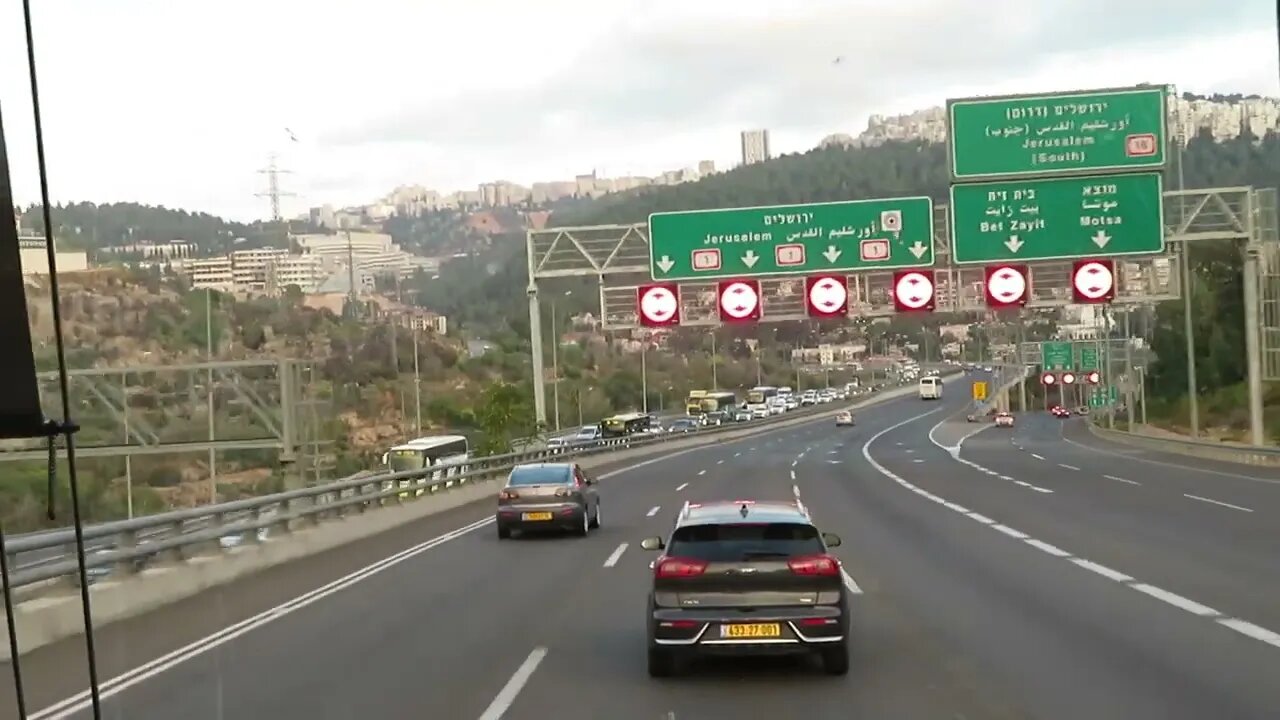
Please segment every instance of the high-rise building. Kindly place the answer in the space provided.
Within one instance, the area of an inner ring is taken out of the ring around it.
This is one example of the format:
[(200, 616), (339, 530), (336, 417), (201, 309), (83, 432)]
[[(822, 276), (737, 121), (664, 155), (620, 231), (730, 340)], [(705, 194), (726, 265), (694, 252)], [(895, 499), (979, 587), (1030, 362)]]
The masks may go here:
[(771, 160), (768, 129), (743, 131), (741, 135), (741, 144), (742, 164), (746, 165)]

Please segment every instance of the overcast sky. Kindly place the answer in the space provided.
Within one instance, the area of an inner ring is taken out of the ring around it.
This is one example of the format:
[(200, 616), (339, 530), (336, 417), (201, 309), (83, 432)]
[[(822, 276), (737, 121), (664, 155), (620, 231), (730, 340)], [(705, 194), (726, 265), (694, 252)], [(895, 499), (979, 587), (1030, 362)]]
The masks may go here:
[[(447, 192), (500, 178), (526, 184), (589, 172), (653, 175), (709, 158), (724, 168), (738, 159), (740, 129), (768, 127), (775, 153), (807, 150), (830, 132), (859, 133), (871, 114), (895, 114), (941, 104), (948, 97), (1168, 82), (1185, 91), (1279, 94), (1274, 0), (681, 0), (471, 0), (310, 0), (40, 0), (34, 4), (37, 59), (53, 200), (132, 201), (208, 211), (244, 220), (266, 216), (265, 177), (255, 173), (275, 151), (292, 174), (284, 177), (286, 215), (313, 205), (368, 203), (400, 184), (419, 184)], [(0, 98), (18, 202), (39, 198), (20, 1), (0, 2)]]

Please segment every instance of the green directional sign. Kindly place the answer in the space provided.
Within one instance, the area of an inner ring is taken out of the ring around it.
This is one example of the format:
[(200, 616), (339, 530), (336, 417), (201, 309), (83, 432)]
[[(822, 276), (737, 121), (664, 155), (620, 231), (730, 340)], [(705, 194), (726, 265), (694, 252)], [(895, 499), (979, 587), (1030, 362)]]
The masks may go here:
[(1082, 371), (1101, 370), (1101, 365), (1099, 359), (1099, 348), (1095, 345), (1081, 345), (1078, 349), (1078, 360), (1075, 366)]
[(1129, 171), (1162, 168), (1166, 161), (1167, 125), (1167, 88), (1160, 86), (1122, 89), (951, 100), (948, 104), (950, 162), (952, 178), (957, 182), (1001, 177), (1076, 174), (1103, 171)]
[(950, 215), (953, 261), (958, 264), (1067, 259), (1159, 253), (1164, 250), (1162, 180), (1160, 173), (1138, 173), (1120, 175), (1024, 180), (952, 185)]
[(1043, 341), (1041, 345), (1041, 365), (1044, 371), (1061, 371), (1074, 369), (1073, 343), (1068, 341)]
[(809, 274), (830, 271), (876, 270), (931, 266), (934, 262), (933, 203), (928, 197), (915, 197), (777, 206), (656, 213), (649, 216), (651, 274), (654, 280), (693, 280), (758, 275)]
[(1109, 406), (1118, 402), (1119, 392), (1116, 386), (1112, 385), (1093, 388), (1088, 397), (1089, 406), (1095, 408)]

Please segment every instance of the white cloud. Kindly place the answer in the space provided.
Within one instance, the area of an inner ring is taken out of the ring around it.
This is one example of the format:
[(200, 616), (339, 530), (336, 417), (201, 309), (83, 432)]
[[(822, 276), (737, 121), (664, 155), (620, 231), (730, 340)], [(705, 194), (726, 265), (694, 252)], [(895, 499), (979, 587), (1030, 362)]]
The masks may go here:
[[(1219, 6), (1188, 0), (1065, 0), (1050, 4), (995, 0), (980, 4), (947, 0), (850, 1), (710, 0), (676, 3), (543, 0), (539, 3), (376, 0), (338, 4), (237, 0), (205, 5), (178, 0), (42, 0), (35, 9), (51, 190), (56, 200), (130, 200), (203, 209), (246, 219), (266, 214), (261, 169), (269, 152), (280, 151), (291, 212), (320, 202), (363, 203), (404, 182), (451, 190), (498, 178), (522, 182), (566, 178), (596, 167), (609, 174), (653, 174), (708, 158), (727, 165), (736, 157), (738, 129), (769, 126), (778, 150), (803, 150), (831, 131), (858, 132), (869, 114), (905, 112), (958, 96), (1172, 81), (1184, 90), (1278, 93), (1273, 6), (1266, 0), (1243, 0)], [(37, 197), (20, 9), (15, 2), (0, 8), (0, 92), (18, 196), (24, 202)], [(284, 127), (294, 129), (301, 142), (289, 142)]]

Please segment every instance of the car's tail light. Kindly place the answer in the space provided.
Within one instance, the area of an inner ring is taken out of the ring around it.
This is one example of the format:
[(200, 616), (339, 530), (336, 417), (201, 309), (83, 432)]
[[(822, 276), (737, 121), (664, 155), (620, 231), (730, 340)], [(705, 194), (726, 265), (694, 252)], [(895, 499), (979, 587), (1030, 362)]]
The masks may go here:
[(676, 620), (674, 621), (664, 621), (660, 623), (660, 627), (675, 629), (693, 629), (698, 627), (701, 623), (689, 620)]
[(838, 576), (840, 572), (839, 562), (832, 556), (825, 554), (791, 558), (788, 562), (788, 566), (794, 574), (810, 576)]
[(655, 575), (660, 578), (672, 578), (691, 577), (701, 575), (709, 563), (700, 560), (674, 557), (664, 557), (658, 561), (655, 567)]
[(835, 618), (804, 618), (799, 621), (799, 624), (804, 627), (816, 627), (834, 625), (838, 622)]
[(505, 490), (500, 493), (499, 498), (502, 500), (515, 500), (519, 499), (519, 495), (517, 492), (510, 490)]

